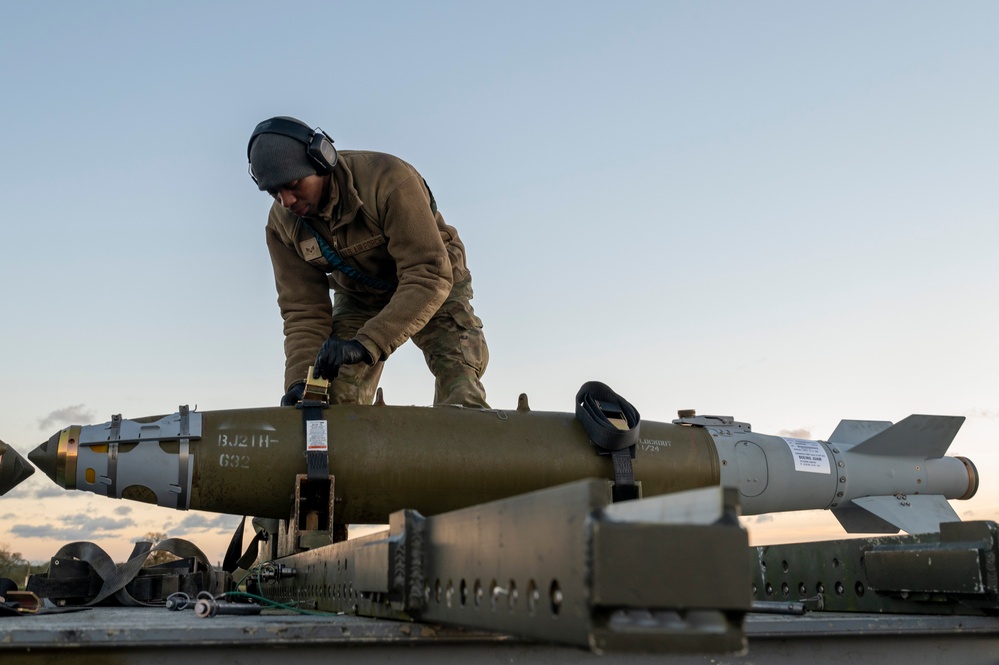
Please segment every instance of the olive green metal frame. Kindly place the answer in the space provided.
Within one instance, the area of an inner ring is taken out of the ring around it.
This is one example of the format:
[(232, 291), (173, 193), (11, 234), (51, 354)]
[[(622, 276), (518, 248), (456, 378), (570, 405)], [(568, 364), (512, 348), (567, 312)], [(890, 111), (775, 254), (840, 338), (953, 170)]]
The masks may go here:
[(770, 602), (803, 603), (806, 609), (840, 612), (866, 612), (914, 614), (971, 615), (999, 614), (999, 526), (992, 521), (942, 523), (940, 532), (913, 536), (892, 536), (824, 542), (800, 543), (758, 547), (751, 550), (754, 560), (753, 592), (756, 601)]
[(499, 632), (542, 641), (583, 646), (597, 652), (606, 650), (739, 652), (746, 646), (741, 622), (751, 603), (747, 536), (736, 519), (732, 494), (715, 487), (611, 505), (609, 481), (586, 480), (427, 518), (411, 510), (393, 513), (388, 532), (321, 547), (264, 563), (253, 579), (257, 592), (281, 602), (296, 601), (319, 610), (444, 624)]

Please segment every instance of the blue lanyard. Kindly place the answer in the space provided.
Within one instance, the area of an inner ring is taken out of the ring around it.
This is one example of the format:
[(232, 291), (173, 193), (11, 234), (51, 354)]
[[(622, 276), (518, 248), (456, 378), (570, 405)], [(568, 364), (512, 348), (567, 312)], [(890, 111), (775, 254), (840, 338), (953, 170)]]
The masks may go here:
[(310, 224), (304, 218), (300, 218), (305, 227), (310, 231), (315, 238), (324, 257), (328, 261), (332, 268), (365, 285), (376, 289), (388, 291), (394, 290), (398, 283), (379, 279), (362, 273), (349, 264), (333, 250)]

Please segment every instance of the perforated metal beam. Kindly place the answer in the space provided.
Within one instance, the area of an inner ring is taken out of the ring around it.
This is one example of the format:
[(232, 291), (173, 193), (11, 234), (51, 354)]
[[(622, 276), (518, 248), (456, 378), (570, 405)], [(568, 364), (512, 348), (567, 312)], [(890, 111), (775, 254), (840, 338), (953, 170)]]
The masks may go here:
[(494, 631), (545, 641), (589, 647), (593, 650), (643, 650), (737, 652), (745, 647), (741, 619), (750, 606), (750, 573), (747, 538), (721, 488), (711, 488), (610, 505), (610, 483), (594, 480), (574, 483), (428, 518), (408, 510), (393, 515), (389, 533), (338, 543), (276, 560), (270, 564), (295, 573), (261, 575), (260, 592), (273, 599), (306, 601), (318, 609), (370, 616), (416, 620)]

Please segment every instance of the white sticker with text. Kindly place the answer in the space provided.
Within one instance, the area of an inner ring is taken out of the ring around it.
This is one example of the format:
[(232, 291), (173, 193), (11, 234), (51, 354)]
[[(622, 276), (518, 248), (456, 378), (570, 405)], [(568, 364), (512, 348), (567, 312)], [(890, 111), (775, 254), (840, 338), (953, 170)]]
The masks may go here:
[(830, 474), (830, 469), (829, 459), (823, 446), (818, 441), (782, 437), (788, 445), (794, 459), (795, 471)]
[(307, 451), (326, 451), (328, 447), (327, 421), (322, 420), (307, 421)]

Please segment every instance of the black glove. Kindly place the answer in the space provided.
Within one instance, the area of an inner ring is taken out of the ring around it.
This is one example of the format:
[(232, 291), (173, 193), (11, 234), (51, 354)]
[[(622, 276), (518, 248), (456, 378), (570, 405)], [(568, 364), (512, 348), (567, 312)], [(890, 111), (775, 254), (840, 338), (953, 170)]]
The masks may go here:
[(372, 360), (369, 354), (362, 344), (356, 340), (344, 340), (331, 336), (324, 343), (316, 358), (313, 375), (332, 381), (338, 374), (341, 365), (354, 364), (361, 362), (371, 364)]
[(303, 399), (305, 387), (305, 382), (297, 382), (290, 387), (287, 392), (282, 398), (280, 404), (282, 406), (294, 406)]

